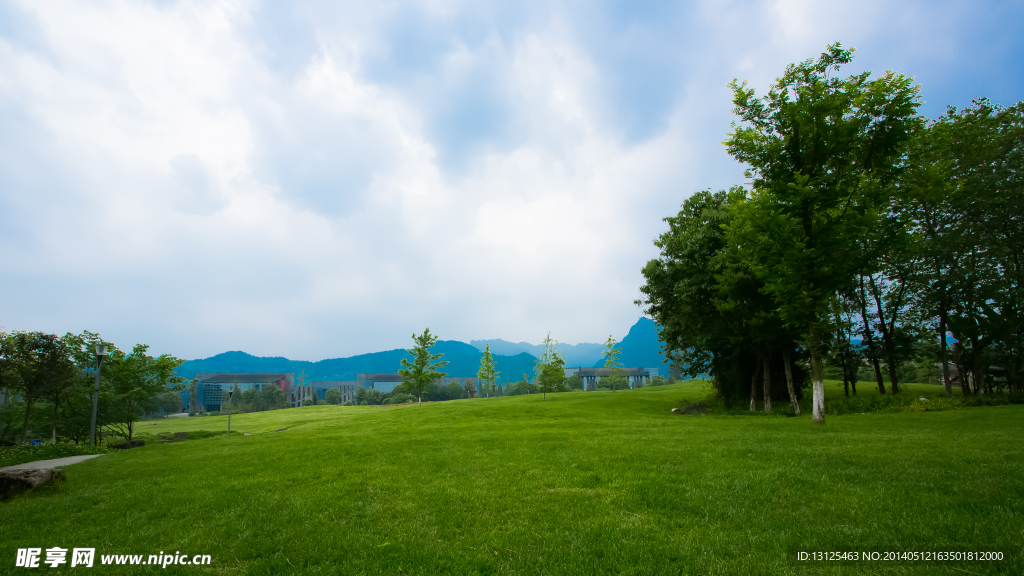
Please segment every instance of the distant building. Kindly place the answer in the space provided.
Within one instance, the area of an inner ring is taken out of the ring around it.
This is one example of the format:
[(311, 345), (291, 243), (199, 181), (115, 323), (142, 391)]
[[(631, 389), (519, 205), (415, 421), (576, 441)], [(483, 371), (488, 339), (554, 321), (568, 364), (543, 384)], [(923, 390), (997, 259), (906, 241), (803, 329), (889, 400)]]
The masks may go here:
[(359, 385), (359, 381), (310, 381), (310, 386), (320, 402), (326, 400), (326, 394), (329, 389), (337, 389), (341, 396), (341, 404), (351, 401), (355, 403), (355, 393)]
[[(602, 377), (606, 377), (610, 376), (610, 371), (606, 368), (591, 368), (578, 367), (574, 368), (565, 368), (565, 372), (566, 378), (577, 374), (583, 381), (583, 390), (588, 391), (597, 390), (597, 386)], [(625, 377), (630, 388), (639, 388), (645, 386), (652, 378), (660, 375), (660, 369), (656, 367), (626, 367), (621, 369), (620, 373)]]
[(396, 373), (357, 373), (357, 387), (361, 387), (369, 389), (375, 389), (385, 393), (392, 391), (398, 385), (402, 382), (402, 378), (400, 374)]
[[(253, 388), (262, 390), (264, 386), (271, 385), (277, 386), (284, 391), (290, 405), (294, 406), (298, 405), (295, 398), (294, 373), (197, 373), (199, 379), (197, 405), (203, 411), (220, 411), (224, 393), (237, 387), (241, 392)], [(185, 406), (189, 405), (190, 398), (187, 388), (182, 394)]]

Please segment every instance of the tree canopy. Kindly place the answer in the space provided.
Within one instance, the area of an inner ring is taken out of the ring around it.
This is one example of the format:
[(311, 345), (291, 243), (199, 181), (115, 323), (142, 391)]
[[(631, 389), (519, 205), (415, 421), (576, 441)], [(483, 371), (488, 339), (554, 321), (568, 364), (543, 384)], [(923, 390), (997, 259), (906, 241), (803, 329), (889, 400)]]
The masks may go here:
[(449, 362), (440, 360), (444, 353), (431, 354), (430, 350), (437, 342), (437, 336), (431, 334), (427, 327), (421, 335), (413, 334), (414, 347), (407, 352), (414, 358), (412, 363), (403, 357), (399, 373), (403, 379), (401, 387), (417, 396), (418, 405), (422, 404), (423, 393), (438, 379), (442, 378), (448, 374), (436, 370), (444, 367)]

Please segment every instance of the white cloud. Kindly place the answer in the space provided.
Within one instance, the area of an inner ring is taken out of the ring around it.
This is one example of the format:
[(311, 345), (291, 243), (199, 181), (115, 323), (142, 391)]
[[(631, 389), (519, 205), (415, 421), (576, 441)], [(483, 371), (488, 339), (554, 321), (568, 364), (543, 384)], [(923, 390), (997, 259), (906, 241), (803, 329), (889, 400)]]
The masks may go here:
[[(850, 45), (878, 34), (886, 6), (832, 7), (792, 0), (757, 3), (705, 3), (678, 13), (598, 17), (587, 6), (510, 5), (485, 11), (477, 5), (437, 2), (400, 7), (293, 6), (244, 2), (24, 2), (17, 6), (38, 23), (38, 37), (30, 44), (0, 31), (0, 122), (11, 128), (0, 140), (0, 221), (8, 224), (0, 235), (0, 298), (3, 329), (98, 330), (121, 346), (146, 341), (156, 350), (195, 358), (230, 349), (313, 360), (408, 345), (408, 334), (427, 325), (445, 339), (492, 338), (538, 341), (549, 331), (562, 342), (597, 341), (610, 332), (621, 338), (640, 312), (632, 304), (661, 222), (692, 190), (738, 182), (741, 171), (720, 149), (729, 119), (727, 82), (738, 75), (763, 88), (788, 62), (815, 55), (834, 38)], [(610, 95), (631, 61), (611, 62), (596, 50), (591, 29), (599, 24), (622, 27), (616, 37), (629, 46), (679, 46), (679, 55), (658, 59), (661, 73), (680, 78), (648, 85), (677, 87), (667, 108)], [(650, 130), (629, 131), (629, 119), (639, 117)], [(295, 10), (287, 18), (264, 10)], [(867, 63), (885, 60), (876, 48)]]

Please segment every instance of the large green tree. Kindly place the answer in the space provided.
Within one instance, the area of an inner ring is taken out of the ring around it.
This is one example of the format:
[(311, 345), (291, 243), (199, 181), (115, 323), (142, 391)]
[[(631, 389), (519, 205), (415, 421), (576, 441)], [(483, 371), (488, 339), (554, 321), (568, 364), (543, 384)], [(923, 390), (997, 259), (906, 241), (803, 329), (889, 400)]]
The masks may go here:
[(53, 407), (52, 418), (48, 418), (55, 439), (61, 403), (80, 380), (80, 372), (75, 364), (69, 343), (56, 335), (39, 332), (16, 332), (0, 335), (0, 369), (5, 381), (3, 386), (21, 397), (23, 405), (21, 438), (26, 441), (34, 408), (39, 400), (51, 400)]
[(813, 389), (813, 421), (824, 423), (823, 361), (828, 334), (831, 330), (830, 309), (837, 294), (850, 288), (858, 271), (870, 269), (880, 253), (853, 249), (877, 229), (882, 210), (911, 133), (920, 125), (918, 87), (907, 77), (890, 71), (875, 79), (868, 71), (841, 79), (835, 73), (852, 59), (852, 51), (833, 43), (818, 59), (790, 65), (761, 99), (744, 83), (732, 82), (734, 110), (740, 119), (724, 143), (731, 156), (748, 165), (747, 175), (752, 181), (751, 194), (735, 205), (735, 217), (727, 232), (753, 271), (762, 278), (786, 323), (799, 329), (810, 358)]
[(104, 362), (102, 376), (108, 383), (111, 391), (107, 425), (119, 435), (131, 440), (135, 430), (135, 424), (145, 413), (156, 411), (159, 407), (159, 394), (169, 391), (179, 392), (185, 388), (185, 379), (173, 373), (184, 361), (168, 354), (153, 357), (148, 354), (148, 345), (136, 344), (130, 353), (126, 353), (113, 346), (109, 346), (109, 355)]
[(447, 365), (448, 361), (440, 360), (444, 353), (431, 354), (430, 349), (436, 344), (438, 337), (430, 333), (429, 328), (425, 328), (424, 332), (419, 335), (413, 334), (414, 347), (407, 351), (413, 357), (413, 361), (403, 358), (399, 372), (403, 379), (401, 388), (416, 395), (418, 404), (422, 405), (422, 394), (437, 380), (448, 374), (436, 370)]

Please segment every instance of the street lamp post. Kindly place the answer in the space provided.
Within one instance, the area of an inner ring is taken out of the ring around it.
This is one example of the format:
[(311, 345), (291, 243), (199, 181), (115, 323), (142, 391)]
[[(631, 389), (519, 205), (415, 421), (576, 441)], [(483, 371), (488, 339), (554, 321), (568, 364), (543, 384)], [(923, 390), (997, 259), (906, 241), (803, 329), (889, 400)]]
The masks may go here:
[(91, 418), (90, 445), (96, 446), (96, 421), (98, 405), (98, 397), (100, 381), (101, 369), (104, 357), (107, 355), (107, 346), (101, 342), (95, 344), (95, 352), (97, 359), (97, 365), (95, 377), (95, 381), (92, 412)]
[(229, 437), (230, 437), (230, 433), (231, 411), (231, 403), (233, 392), (233, 390), (229, 390), (229, 396), (228, 417), (228, 421), (227, 432)]

